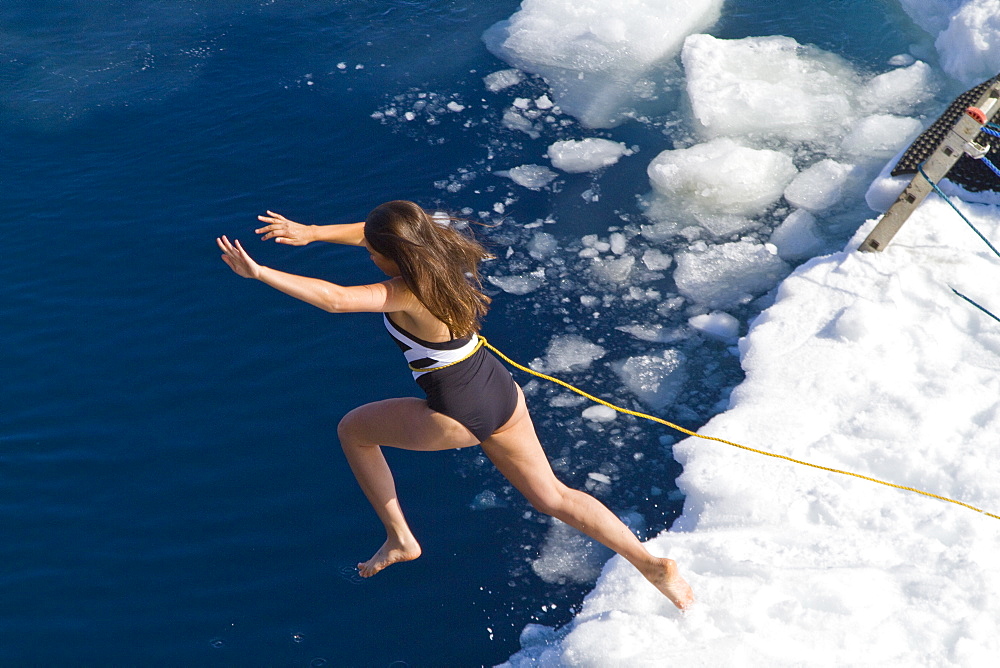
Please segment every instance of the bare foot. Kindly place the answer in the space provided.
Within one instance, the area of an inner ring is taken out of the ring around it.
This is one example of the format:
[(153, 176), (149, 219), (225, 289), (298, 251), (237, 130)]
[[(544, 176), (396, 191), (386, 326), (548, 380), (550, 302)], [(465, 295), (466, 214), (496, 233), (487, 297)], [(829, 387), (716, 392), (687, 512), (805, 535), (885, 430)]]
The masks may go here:
[(361, 577), (371, 577), (390, 565), (401, 562), (413, 560), (419, 557), (422, 552), (420, 546), (415, 541), (411, 544), (404, 545), (388, 539), (370, 560), (358, 564), (358, 571)]
[(681, 576), (675, 562), (670, 559), (663, 558), (659, 560), (655, 569), (643, 575), (680, 610), (684, 611), (688, 609), (696, 602), (692, 589)]

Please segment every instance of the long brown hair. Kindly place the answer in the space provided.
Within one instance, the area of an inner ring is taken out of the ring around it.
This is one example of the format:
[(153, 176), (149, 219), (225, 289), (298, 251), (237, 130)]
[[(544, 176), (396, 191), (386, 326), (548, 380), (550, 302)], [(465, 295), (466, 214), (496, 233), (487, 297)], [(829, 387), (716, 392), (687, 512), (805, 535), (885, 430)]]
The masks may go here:
[(417, 298), (432, 314), (447, 325), (453, 336), (463, 337), (478, 331), (482, 317), (486, 314), (491, 299), (483, 293), (477, 264), (489, 255), (482, 245), (470, 236), (455, 229), (449, 224), (439, 224), (422, 208), (413, 202), (397, 200), (385, 203), (373, 209), (366, 219), (364, 231), (365, 238), (372, 249), (396, 263), (400, 270), (402, 279)]

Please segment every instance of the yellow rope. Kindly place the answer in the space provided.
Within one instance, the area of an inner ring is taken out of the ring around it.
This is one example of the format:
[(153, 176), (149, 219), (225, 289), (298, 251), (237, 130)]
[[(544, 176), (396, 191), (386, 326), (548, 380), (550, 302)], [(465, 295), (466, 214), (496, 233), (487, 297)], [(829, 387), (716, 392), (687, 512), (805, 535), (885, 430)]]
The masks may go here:
[(428, 368), (415, 367), (411, 364), (408, 366), (411, 371), (422, 373), (427, 373), (447, 368), (459, 364), (472, 356), (482, 347), (487, 344), (484, 338), (480, 336), (478, 341), (471, 352), (470, 352), (458, 360), (439, 366)]
[(561, 380), (533, 370), (517, 363), (502, 353), (481, 337), (483, 345), (507, 363), (520, 370), (535, 376), (558, 384), (592, 401), (622, 413), (656, 422), (690, 436), (722, 443), (747, 451), (833, 473), (841, 474), (901, 490), (913, 492), (925, 496), (958, 505), (983, 514), (994, 519), (1000, 519), (999, 516), (967, 503), (914, 488), (897, 484), (851, 472), (814, 464), (789, 457), (753, 448), (720, 438), (699, 434), (660, 418), (650, 415), (619, 407), (585, 392)]

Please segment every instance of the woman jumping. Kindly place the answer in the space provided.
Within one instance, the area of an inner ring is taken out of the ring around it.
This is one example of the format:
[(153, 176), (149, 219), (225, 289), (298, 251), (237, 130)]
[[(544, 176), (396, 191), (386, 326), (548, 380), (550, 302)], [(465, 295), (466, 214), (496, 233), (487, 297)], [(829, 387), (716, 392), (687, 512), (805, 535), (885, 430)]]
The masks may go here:
[(329, 312), (380, 312), (387, 330), (403, 352), (416, 381), (428, 398), (396, 398), (366, 404), (350, 411), (338, 425), (338, 436), (352, 471), (385, 528), (388, 539), (369, 560), (358, 564), (359, 575), (368, 578), (390, 565), (419, 558), (422, 550), (406, 521), (397, 498), (393, 477), (381, 450), (381, 445), (424, 452), (480, 445), (495, 466), (537, 509), (566, 523), (615, 551), (636, 567), (645, 578), (682, 610), (694, 603), (694, 595), (672, 559), (654, 557), (616, 515), (594, 497), (564, 485), (555, 476), (534, 430), (522, 391), (502, 364), (482, 346), (477, 332), (490, 300), (482, 291), (477, 264), (488, 254), (477, 241), (446, 224), (439, 224), (416, 203), (395, 200), (376, 207), (362, 223), (316, 226), (302, 225), (269, 211), (258, 219), (266, 225), (255, 231), (265, 240), (297, 246), (319, 241), (365, 247), (376, 266), (391, 278), (383, 282), (351, 287), (283, 272), (257, 264), (237, 241), (217, 238), (223, 260), (241, 277), (257, 279), (278, 290)]

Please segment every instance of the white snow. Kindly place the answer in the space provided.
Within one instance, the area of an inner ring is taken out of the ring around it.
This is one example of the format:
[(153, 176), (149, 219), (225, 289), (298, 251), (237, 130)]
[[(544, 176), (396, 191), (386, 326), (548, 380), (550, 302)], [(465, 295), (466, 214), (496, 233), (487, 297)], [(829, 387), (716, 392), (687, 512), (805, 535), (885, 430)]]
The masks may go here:
[(900, 0), (901, 5), (916, 23), (934, 38), (934, 45), (939, 54), (943, 71), (969, 87), (994, 76), (1000, 71), (1000, 0)]

